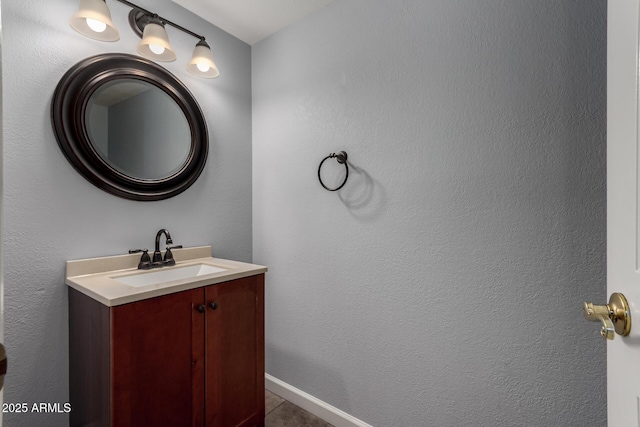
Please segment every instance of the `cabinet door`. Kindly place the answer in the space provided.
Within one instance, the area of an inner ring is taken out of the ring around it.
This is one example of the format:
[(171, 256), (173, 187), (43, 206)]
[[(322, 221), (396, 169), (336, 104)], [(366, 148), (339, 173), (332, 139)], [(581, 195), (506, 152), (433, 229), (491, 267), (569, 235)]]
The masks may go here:
[(230, 427), (263, 425), (264, 415), (264, 275), (258, 275), (206, 287), (207, 314), (206, 319), (206, 410), (207, 426)]
[(115, 307), (112, 310), (112, 337), (111, 360), (112, 384), (112, 425), (120, 427), (133, 426), (188, 426), (204, 424), (204, 343), (205, 314), (197, 310), (204, 302), (204, 289), (200, 288)]

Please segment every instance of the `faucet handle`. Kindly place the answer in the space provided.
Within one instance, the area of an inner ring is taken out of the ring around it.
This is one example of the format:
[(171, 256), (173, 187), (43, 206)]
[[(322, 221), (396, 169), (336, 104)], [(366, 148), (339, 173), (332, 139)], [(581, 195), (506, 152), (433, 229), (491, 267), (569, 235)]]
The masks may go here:
[(131, 254), (143, 252), (140, 261), (138, 265), (138, 269), (150, 269), (151, 267), (151, 261), (150, 257), (148, 253), (148, 249), (144, 248), (146, 249), (139, 249), (129, 250), (130, 255)]
[(175, 260), (171, 251), (173, 249), (178, 249), (182, 248), (182, 245), (174, 245), (176, 246), (166, 247), (163, 263), (168, 266), (172, 266), (176, 264)]

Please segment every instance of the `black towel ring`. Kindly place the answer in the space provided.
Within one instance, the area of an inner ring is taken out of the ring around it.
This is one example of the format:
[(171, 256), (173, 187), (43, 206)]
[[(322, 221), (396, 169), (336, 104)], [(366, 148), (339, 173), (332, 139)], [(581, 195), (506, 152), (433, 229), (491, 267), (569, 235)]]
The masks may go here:
[[(326, 190), (331, 191), (336, 191), (342, 188), (346, 184), (348, 177), (349, 171), (347, 163), (347, 154), (345, 151), (341, 151), (337, 153), (332, 153), (321, 161), (318, 170), (318, 177), (321, 184)], [(330, 158), (336, 158), (339, 164), (344, 164), (346, 169), (346, 175), (344, 180), (341, 185), (334, 189), (328, 188), (323, 182), (321, 178), (321, 173), (320, 173), (323, 163)]]

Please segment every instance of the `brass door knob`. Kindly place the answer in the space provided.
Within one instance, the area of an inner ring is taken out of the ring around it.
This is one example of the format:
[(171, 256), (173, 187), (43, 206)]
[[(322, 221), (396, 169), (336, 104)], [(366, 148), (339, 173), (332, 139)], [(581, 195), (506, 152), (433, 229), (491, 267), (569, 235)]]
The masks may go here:
[(608, 305), (597, 305), (587, 302), (583, 302), (583, 312), (586, 319), (590, 321), (602, 322), (601, 335), (610, 340), (614, 339), (616, 333), (622, 336), (629, 335), (631, 328), (631, 317), (628, 303), (624, 295), (617, 293), (613, 293), (610, 298)]

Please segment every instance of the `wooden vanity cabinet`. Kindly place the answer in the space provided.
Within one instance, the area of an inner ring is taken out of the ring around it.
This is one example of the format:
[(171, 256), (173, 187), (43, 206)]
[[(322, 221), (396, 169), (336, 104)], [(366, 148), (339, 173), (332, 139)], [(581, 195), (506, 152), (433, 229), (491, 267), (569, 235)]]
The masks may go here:
[(70, 374), (71, 426), (189, 426), (234, 427), (264, 426), (264, 274), (244, 278), (113, 307), (108, 307), (69, 287), (70, 331)]

